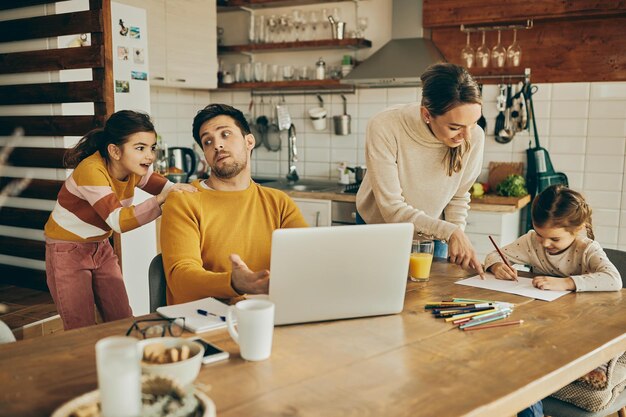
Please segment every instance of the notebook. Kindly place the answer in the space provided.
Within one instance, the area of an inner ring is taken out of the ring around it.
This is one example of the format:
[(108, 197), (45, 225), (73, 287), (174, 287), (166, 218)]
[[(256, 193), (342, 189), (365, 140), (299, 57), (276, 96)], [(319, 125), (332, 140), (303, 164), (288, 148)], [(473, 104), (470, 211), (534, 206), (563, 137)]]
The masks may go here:
[[(215, 329), (226, 327), (226, 322), (220, 318), (226, 316), (228, 309), (227, 305), (211, 297), (181, 304), (159, 307), (156, 309), (157, 313), (166, 318), (170, 318), (185, 317), (185, 329), (195, 333), (200, 333)], [(198, 313), (198, 310), (203, 310), (214, 315), (209, 314), (205, 315)]]
[(410, 253), (414, 227), (408, 223), (387, 224), (281, 229), (273, 231), (270, 270), (269, 298), (275, 303), (275, 321), (277, 325), (399, 313), (403, 310)]

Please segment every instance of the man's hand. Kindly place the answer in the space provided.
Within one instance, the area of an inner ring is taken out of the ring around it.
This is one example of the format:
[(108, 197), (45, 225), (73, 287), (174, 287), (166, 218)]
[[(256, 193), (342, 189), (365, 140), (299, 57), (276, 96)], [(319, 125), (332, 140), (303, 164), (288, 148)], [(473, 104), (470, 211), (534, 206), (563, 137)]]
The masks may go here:
[(236, 254), (231, 254), (229, 257), (232, 263), (231, 284), (233, 288), (236, 291), (241, 294), (268, 294), (269, 288), (269, 270), (264, 270), (256, 272), (250, 270), (243, 260)]
[(463, 231), (459, 228), (452, 233), (448, 242), (448, 255), (450, 262), (454, 263), (461, 266), (465, 269), (474, 268), (481, 278), (485, 279), (483, 267), (476, 254), (471, 243)]
[(574, 280), (570, 277), (561, 278), (559, 277), (541, 276), (537, 276), (533, 278), (532, 285), (537, 288), (544, 290), (571, 291), (576, 290), (576, 286)]

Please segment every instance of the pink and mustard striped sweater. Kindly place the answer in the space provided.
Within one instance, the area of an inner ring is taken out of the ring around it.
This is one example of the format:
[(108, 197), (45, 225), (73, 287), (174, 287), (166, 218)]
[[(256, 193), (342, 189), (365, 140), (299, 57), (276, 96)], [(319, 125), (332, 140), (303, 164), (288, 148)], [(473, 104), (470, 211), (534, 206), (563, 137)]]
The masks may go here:
[(153, 195), (157, 195), (165, 188), (173, 185), (167, 179), (151, 170), (143, 177), (131, 173), (126, 181), (120, 181), (110, 176), (103, 158), (96, 152), (79, 163), (60, 190), (56, 204), (45, 226), (44, 232), (47, 239), (80, 242), (100, 241), (109, 237), (113, 231), (120, 233), (135, 229), (157, 218), (162, 212), (155, 196), (135, 206), (132, 205), (135, 186)]

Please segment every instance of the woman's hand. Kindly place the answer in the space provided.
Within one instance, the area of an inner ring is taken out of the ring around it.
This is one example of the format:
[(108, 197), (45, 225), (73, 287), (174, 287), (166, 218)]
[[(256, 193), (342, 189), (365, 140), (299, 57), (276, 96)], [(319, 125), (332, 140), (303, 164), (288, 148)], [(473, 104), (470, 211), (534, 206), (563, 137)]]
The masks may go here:
[(484, 280), (484, 271), (481, 263), (476, 255), (472, 245), (465, 233), (458, 227), (452, 234), (448, 242), (448, 255), (450, 262), (452, 262), (463, 267), (465, 269), (473, 268)]
[(513, 280), (517, 281), (517, 270), (506, 265), (505, 263), (500, 262), (490, 266), (489, 270), (494, 274), (497, 279), (506, 280)]
[(532, 282), (533, 286), (539, 289), (545, 290), (568, 291), (573, 291), (577, 289), (575, 283), (571, 277), (561, 278), (557, 277), (543, 276), (535, 276)]
[(175, 183), (174, 185), (165, 189), (159, 194), (156, 197), (158, 204), (162, 205), (165, 201), (170, 192), (174, 191), (175, 192), (197, 192), (198, 190), (196, 187), (190, 184), (182, 183)]

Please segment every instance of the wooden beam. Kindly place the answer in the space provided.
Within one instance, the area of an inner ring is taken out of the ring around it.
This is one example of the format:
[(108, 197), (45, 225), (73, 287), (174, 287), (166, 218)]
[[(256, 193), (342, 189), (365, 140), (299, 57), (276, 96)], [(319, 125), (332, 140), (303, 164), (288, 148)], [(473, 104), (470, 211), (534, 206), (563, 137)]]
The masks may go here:
[(50, 215), (50, 211), (20, 208), (10, 207), (5, 206), (5, 207), (0, 208), (0, 225), (33, 229), (39, 229), (43, 230), (44, 226)]
[(66, 149), (60, 148), (45, 148), (19, 147), (14, 149), (9, 157), (9, 164), (14, 166), (27, 167), (60, 168), (64, 168), (63, 159)]
[(49, 291), (46, 282), (46, 273), (45, 271), (9, 265), (0, 264), (0, 283), (5, 284), (17, 285), (17, 286), (35, 289), (43, 291)]
[(6, 42), (59, 36), (86, 33), (102, 32), (103, 28), (100, 10), (90, 10), (77, 12), (10, 20), (0, 22), (0, 42)]
[[(19, 197), (40, 199), (45, 200), (56, 200), (59, 192), (64, 182), (65, 181), (57, 180), (31, 179), (28, 185), (19, 195)], [(0, 177), (0, 189), (2, 189), (9, 183), (15, 180), (19, 180), (19, 178)]]
[(93, 129), (104, 126), (105, 117), (95, 116), (0, 116), (0, 135), (9, 136), (18, 127), (23, 128), (25, 136), (82, 136)]
[(35, 84), (13, 85), (0, 86), (0, 105), (29, 104), (66, 103), (75, 102), (101, 102), (103, 99), (103, 86), (101, 82), (95, 81), (82, 81), (78, 82), (46, 83)]
[[(101, 33), (92, 33), (92, 42), (104, 46), (103, 53), (104, 67), (92, 69), (92, 80), (102, 82), (102, 99), (94, 103), (94, 113), (107, 119), (114, 111), (114, 91), (113, 68), (113, 56), (112, 35), (110, 30), (106, 30)], [(101, 9), (101, 16), (104, 28), (111, 28), (111, 4), (110, 0), (90, 0), (90, 9)]]
[(67, 0), (53, 0), (55, 1), (47, 0), (3, 0), (0, 4), (0, 10), (6, 10), (25, 7), (29, 6), (46, 4), (51, 3), (65, 1)]
[(0, 254), (38, 260), (45, 260), (45, 242), (36, 240), (24, 239), (13, 237), (0, 235)]
[(98, 45), (84, 47), (43, 50), (0, 54), (0, 74), (52, 71), (72, 69), (102, 67), (104, 66), (103, 47)]

